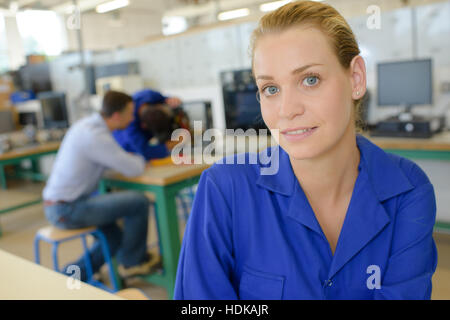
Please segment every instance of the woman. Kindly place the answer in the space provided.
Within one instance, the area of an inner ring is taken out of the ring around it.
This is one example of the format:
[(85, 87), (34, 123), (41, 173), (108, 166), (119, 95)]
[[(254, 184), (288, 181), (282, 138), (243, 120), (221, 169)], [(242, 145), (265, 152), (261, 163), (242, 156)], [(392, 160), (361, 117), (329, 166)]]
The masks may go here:
[(263, 119), (279, 144), (279, 171), (272, 175), (261, 175), (261, 165), (214, 165), (202, 174), (181, 251), (175, 290), (175, 299), (431, 299), (431, 279), (437, 264), (437, 251), (432, 237), (436, 208), (433, 188), (427, 177), (417, 165), (406, 159), (386, 153), (356, 132), (359, 105), (366, 90), (366, 69), (353, 33), (343, 18), (334, 8), (322, 3), (303, 1), (290, 3), (263, 17), (253, 34), (252, 45), (253, 72), (257, 83)]

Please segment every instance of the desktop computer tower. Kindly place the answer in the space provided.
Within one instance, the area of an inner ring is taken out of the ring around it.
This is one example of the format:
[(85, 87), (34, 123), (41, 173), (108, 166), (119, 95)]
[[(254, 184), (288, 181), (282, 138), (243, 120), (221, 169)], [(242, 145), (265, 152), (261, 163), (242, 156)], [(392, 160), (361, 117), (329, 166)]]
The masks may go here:
[(397, 118), (399, 117), (393, 117), (377, 123), (374, 129), (370, 133), (371, 136), (386, 137), (397, 137), (420, 138), (429, 138), (441, 130), (445, 127), (445, 117), (439, 117), (427, 118), (415, 117), (409, 121), (402, 121)]

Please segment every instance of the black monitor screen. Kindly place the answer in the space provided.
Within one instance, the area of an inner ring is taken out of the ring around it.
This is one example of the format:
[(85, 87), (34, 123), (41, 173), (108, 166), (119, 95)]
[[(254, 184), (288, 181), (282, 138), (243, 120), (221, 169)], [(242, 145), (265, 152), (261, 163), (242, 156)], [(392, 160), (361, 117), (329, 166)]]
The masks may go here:
[(243, 70), (227, 71), (221, 72), (221, 80), (225, 113), (226, 127), (228, 129), (241, 129), (245, 130), (250, 129), (266, 129), (260, 110), (260, 105), (256, 97), (257, 87), (252, 75), (251, 69), (241, 69)]
[(259, 103), (256, 98), (256, 93), (253, 91), (247, 91), (243, 92), (236, 92), (235, 98), (236, 108), (236, 112), (235, 117), (238, 127), (243, 128), (251, 128), (255, 126), (262, 121), (260, 107)]
[(50, 68), (48, 63), (39, 63), (37, 64), (29, 64), (25, 66), (21, 67), (19, 72), (20, 76), (21, 86), (22, 90), (30, 90), (37, 94), (41, 92), (48, 92), (52, 90), (52, 86), (50, 74)]
[(67, 114), (65, 94), (63, 93), (47, 92), (49, 93), (42, 93), (38, 95), (38, 99), (40, 100), (41, 104), (44, 126), (44, 128), (48, 129), (57, 128), (67, 128), (69, 125)]
[(377, 68), (378, 86), (378, 105), (405, 105), (428, 104), (432, 104), (432, 63), (431, 59), (425, 59), (423, 60), (417, 60), (378, 64)]

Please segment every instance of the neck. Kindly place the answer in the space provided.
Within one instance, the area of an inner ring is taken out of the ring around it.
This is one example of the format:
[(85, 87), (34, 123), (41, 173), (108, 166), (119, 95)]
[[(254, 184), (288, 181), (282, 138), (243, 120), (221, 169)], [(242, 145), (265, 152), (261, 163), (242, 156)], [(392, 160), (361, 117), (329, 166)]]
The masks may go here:
[(323, 202), (326, 199), (335, 203), (345, 195), (352, 192), (358, 173), (358, 167), (360, 159), (360, 154), (356, 142), (354, 130), (350, 127), (339, 142), (329, 150), (323, 154), (312, 159), (298, 160), (292, 158), (290, 159), (293, 170), (305, 193), (309, 199), (318, 199)]

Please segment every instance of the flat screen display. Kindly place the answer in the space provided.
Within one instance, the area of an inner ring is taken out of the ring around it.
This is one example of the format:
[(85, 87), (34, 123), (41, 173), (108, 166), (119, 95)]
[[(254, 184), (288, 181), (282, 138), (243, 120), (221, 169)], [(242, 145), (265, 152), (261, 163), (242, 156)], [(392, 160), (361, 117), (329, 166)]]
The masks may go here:
[(409, 105), (432, 104), (432, 63), (431, 59), (425, 59), (423, 60), (417, 60), (386, 63), (382, 63), (377, 66), (378, 85), (377, 89), (378, 97), (378, 105)]
[(38, 99), (40, 100), (41, 104), (42, 114), (43, 118), (44, 128), (48, 129), (57, 128), (67, 128), (69, 125), (67, 114), (66, 102), (65, 93), (52, 93), (42, 93), (38, 95)]

